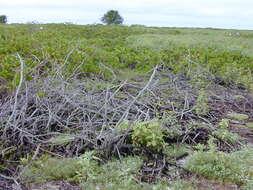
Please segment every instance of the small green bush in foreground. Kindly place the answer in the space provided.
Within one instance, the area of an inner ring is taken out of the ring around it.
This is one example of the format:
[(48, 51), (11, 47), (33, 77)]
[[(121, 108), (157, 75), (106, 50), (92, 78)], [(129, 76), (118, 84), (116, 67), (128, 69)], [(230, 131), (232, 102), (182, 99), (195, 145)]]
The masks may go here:
[(58, 158), (50, 158), (46, 157), (39, 160), (35, 161), (30, 165), (23, 170), (21, 177), (24, 179), (32, 179), (28, 183), (43, 183), (56, 180), (65, 180), (70, 182), (79, 183), (83, 189), (96, 190), (116, 190), (120, 189), (129, 190), (167, 190), (167, 186), (161, 183), (156, 184), (152, 185), (145, 183), (137, 183), (138, 173), (142, 165), (142, 160), (138, 157), (127, 157), (120, 160), (111, 160), (104, 164), (100, 165), (96, 159), (94, 151), (90, 151), (92, 152), (87, 152), (81, 157), (75, 159), (71, 158), (60, 159)]
[(33, 161), (28, 167), (24, 167), (24, 169), (21, 174), (21, 177), (25, 179), (30, 179), (26, 182), (33, 183), (41, 183), (56, 180), (65, 180), (73, 182), (77, 182), (76, 178), (75, 180), (76, 172), (79, 170), (80, 166), (78, 162), (78, 159), (74, 158), (67, 158), (63, 159), (55, 158), (50, 158), (46, 156), (47, 157), (43, 157), (36, 161)]
[(196, 152), (186, 160), (185, 168), (192, 172), (203, 176), (209, 179), (213, 179), (218, 180), (222, 182), (233, 182), (239, 185), (247, 185), (248, 183), (252, 183), (253, 179), (253, 148), (245, 148), (243, 150), (231, 153), (216, 152), (212, 151), (207, 152), (199, 151)]

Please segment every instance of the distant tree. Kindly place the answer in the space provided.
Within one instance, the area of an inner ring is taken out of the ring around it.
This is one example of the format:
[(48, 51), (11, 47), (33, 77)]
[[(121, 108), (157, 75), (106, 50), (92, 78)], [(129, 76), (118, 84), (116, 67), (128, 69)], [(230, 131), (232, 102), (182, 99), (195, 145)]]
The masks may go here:
[(5, 15), (0, 15), (0, 23), (2, 23), (6, 24), (7, 22), (7, 16)]
[(108, 25), (115, 24), (122, 24), (124, 20), (122, 16), (120, 15), (118, 11), (114, 10), (109, 10), (109, 11), (105, 13), (103, 17), (101, 19), (102, 22)]

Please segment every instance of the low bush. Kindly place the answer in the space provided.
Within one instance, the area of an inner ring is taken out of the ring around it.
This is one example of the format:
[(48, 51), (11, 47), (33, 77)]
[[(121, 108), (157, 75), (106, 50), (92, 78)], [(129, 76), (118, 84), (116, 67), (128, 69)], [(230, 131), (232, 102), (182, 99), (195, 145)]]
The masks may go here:
[(163, 138), (164, 136), (164, 132), (165, 132), (160, 122), (158, 121), (152, 121), (150, 122), (138, 122), (134, 125), (133, 130), (132, 138), (133, 144), (139, 146), (143, 146), (151, 148), (158, 151), (163, 149), (165, 145), (165, 142)]
[(20, 175), (24, 180), (25, 181), (31, 183), (42, 183), (55, 180), (65, 180), (73, 182), (78, 182), (78, 180), (74, 178), (77, 174), (77, 172), (80, 168), (80, 164), (78, 162), (78, 158), (67, 158), (63, 159), (44, 156), (37, 160), (25, 164)]
[(235, 152), (231, 153), (216, 152), (212, 151), (207, 152), (199, 151), (196, 152), (186, 160), (185, 168), (192, 172), (206, 177), (210, 179), (214, 179), (223, 182), (234, 182), (240, 185), (244, 185), (253, 181), (253, 170), (252, 166), (253, 160), (253, 155), (252, 148), (245, 148), (240, 151)]

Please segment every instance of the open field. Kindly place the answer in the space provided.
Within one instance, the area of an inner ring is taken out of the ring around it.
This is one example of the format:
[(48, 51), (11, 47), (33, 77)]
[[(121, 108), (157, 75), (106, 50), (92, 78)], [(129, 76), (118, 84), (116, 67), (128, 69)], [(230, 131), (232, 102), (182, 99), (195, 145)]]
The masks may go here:
[(114, 26), (92, 25), (83, 26), (58, 24), (38, 25), (40, 24), (20, 25), (0, 25), (0, 189), (11, 189), (19, 187), (23, 189), (99, 189), (104, 190), (129, 189), (172, 190), (209, 189), (234, 189), (251, 190), (253, 185), (253, 39), (253, 31), (187, 28), (162, 28), (138, 26)]

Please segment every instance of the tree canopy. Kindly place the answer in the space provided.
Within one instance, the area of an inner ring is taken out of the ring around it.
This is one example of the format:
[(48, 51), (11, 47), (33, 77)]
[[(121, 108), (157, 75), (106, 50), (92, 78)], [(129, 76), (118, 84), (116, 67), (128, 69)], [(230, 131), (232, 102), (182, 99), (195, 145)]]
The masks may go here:
[(3, 24), (7, 23), (7, 16), (5, 15), (0, 15), (0, 23), (5, 23)]
[(111, 10), (107, 11), (101, 19), (102, 22), (108, 25), (115, 24), (122, 24), (124, 20), (122, 16), (120, 15), (118, 11), (114, 10)]

